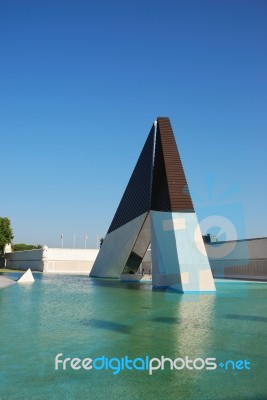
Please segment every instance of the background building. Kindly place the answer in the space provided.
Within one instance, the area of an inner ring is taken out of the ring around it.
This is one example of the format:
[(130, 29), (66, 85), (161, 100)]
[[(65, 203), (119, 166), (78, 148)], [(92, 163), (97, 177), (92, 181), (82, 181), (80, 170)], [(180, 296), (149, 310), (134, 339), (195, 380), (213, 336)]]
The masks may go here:
[[(214, 278), (248, 279), (253, 280), (267, 281), (267, 237), (243, 240), (205, 243), (206, 249)], [(98, 249), (75, 249), (49, 248), (45, 246), (43, 249), (18, 252), (5, 253), (6, 263), (6, 267), (11, 269), (26, 270), (30, 268), (34, 271), (38, 271), (46, 273), (83, 274), (88, 275), (99, 251)], [(152, 271), (150, 250), (149, 248), (137, 272), (137, 275), (147, 275), (148, 281)]]

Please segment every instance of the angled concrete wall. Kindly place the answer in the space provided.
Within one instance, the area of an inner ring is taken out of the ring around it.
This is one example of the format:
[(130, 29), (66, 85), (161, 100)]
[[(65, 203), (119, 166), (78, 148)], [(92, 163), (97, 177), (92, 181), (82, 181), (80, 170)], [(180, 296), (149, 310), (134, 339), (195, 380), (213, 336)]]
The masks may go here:
[[(124, 269), (137, 240), (147, 216), (147, 213), (145, 213), (107, 234), (102, 245), (101, 249), (90, 273), (90, 277), (107, 277), (119, 279)], [(106, 268), (108, 264), (109, 268)]]

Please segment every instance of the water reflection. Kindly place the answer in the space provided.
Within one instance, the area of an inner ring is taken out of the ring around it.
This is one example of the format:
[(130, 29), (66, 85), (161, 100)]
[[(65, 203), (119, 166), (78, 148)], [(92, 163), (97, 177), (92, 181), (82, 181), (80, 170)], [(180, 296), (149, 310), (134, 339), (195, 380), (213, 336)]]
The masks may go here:
[(107, 330), (116, 331), (122, 333), (130, 334), (131, 332), (131, 327), (125, 324), (123, 324), (111, 321), (95, 319), (93, 319), (87, 320), (85, 319), (81, 321), (82, 325), (86, 326), (90, 326), (94, 328), (98, 328)]
[(160, 316), (153, 319), (154, 322), (160, 322), (172, 324), (178, 324), (182, 321), (177, 318), (169, 317)]
[[(0, 292), (0, 341), (2, 345), (1, 360), (5, 366), (1, 371), (0, 388), (8, 399), (11, 393), (25, 393), (25, 398), (36, 398), (36, 386), (43, 398), (56, 399), (63, 395), (69, 398), (117, 398), (122, 396), (126, 399), (140, 398), (193, 399), (238, 399), (251, 397), (262, 400), (266, 385), (266, 373), (263, 346), (266, 342), (266, 331), (262, 323), (267, 321), (265, 309), (266, 297), (266, 286), (252, 285), (249, 296), (233, 300), (231, 296), (232, 291), (248, 291), (245, 284), (234, 285), (227, 283), (220, 285), (216, 295), (180, 295), (174, 292), (152, 291), (150, 285), (130, 284), (108, 280), (94, 281), (85, 276), (57, 276), (39, 275), (31, 286), (15, 285)], [(131, 359), (138, 357), (146, 357), (195, 358), (217, 357), (218, 361), (228, 359), (251, 359), (253, 370), (248, 374), (225, 374), (223, 370), (209, 371), (170, 370), (167, 362), (165, 370), (156, 370), (151, 377), (144, 371), (122, 371), (116, 378), (108, 371), (93, 373), (78, 371), (55, 374), (53, 362), (55, 355), (61, 351), (65, 356), (94, 358), (102, 355), (119, 358), (127, 355)], [(217, 294), (220, 290), (231, 295), (223, 297)]]
[(105, 287), (116, 289), (122, 289), (141, 290), (151, 290), (151, 283), (130, 282), (120, 282), (122, 281), (116, 279), (96, 278), (89, 277), (89, 281), (92, 285), (96, 286)]
[(230, 314), (226, 314), (222, 316), (227, 319), (240, 320), (256, 322), (267, 322), (267, 317), (258, 316), (248, 315), (244, 315)]

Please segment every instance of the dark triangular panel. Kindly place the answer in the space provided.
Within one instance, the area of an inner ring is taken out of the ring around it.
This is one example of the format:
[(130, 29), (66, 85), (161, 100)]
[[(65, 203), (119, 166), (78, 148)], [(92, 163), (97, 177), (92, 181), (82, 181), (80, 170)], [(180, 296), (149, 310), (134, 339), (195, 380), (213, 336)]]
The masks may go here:
[(154, 137), (154, 125), (153, 125), (147, 139), (127, 186), (108, 231), (109, 233), (120, 227), (146, 212), (148, 212), (150, 208), (151, 190), (152, 181), (153, 163)]
[(153, 179), (152, 188), (151, 206), (151, 210), (160, 211), (171, 211), (171, 206), (169, 192), (168, 187), (168, 183), (166, 174), (164, 157), (160, 135), (156, 134), (156, 141), (154, 161)]
[(170, 122), (169, 118), (161, 117), (157, 119), (157, 128), (155, 152), (151, 204), (151, 210), (171, 212), (195, 212), (189, 191), (181, 160), (179, 154)]

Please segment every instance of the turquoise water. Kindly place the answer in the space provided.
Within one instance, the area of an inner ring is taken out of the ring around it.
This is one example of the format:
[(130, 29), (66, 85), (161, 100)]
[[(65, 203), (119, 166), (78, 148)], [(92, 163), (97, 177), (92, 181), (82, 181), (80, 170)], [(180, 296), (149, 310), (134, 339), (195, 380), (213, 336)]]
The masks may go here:
[[(119, 399), (162, 399), (166, 400), (191, 399), (267, 399), (266, 351), (267, 347), (267, 314), (266, 310), (267, 284), (238, 282), (216, 282), (217, 294), (181, 295), (170, 292), (152, 291), (149, 284), (120, 283), (112, 280), (94, 280), (84, 276), (62, 276), (35, 274), (35, 283), (28, 285), (15, 285), (0, 291), (0, 399)], [(132, 359), (145, 356), (179, 358), (187, 356), (192, 359), (199, 358), (215, 357), (217, 363), (229, 360), (249, 360), (251, 369), (236, 370), (220, 368), (213, 370), (170, 370), (168, 364), (165, 370), (155, 370), (151, 376), (147, 370), (123, 370), (115, 376), (112, 370), (55, 370), (55, 356), (62, 352), (64, 357), (93, 358), (102, 356), (119, 358), (127, 355)], [(14, 278), (22, 274), (11, 273), (4, 276)]]

